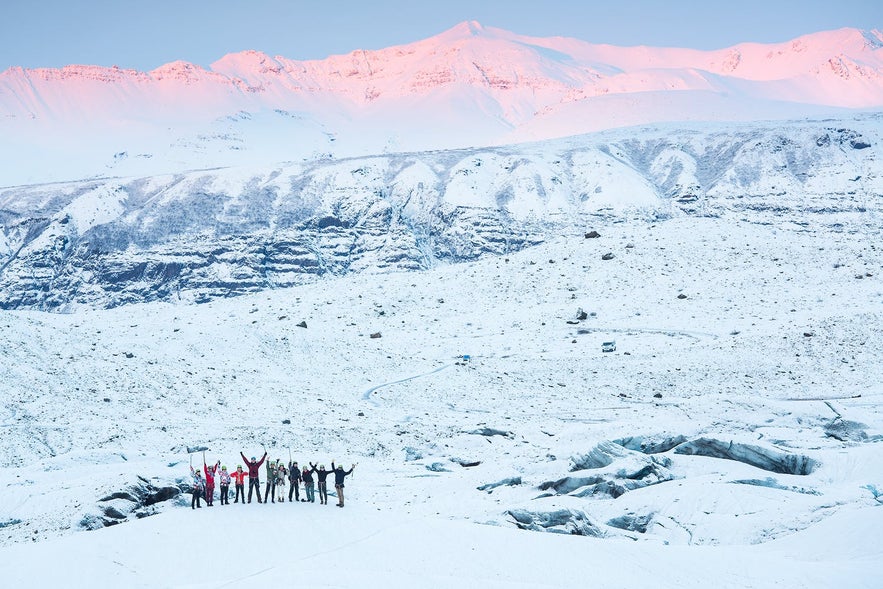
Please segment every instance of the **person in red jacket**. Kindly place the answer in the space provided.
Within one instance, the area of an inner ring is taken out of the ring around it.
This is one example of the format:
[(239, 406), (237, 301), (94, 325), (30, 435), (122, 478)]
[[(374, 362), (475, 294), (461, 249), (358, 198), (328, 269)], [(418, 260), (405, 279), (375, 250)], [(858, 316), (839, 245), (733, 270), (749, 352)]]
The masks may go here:
[(210, 467), (204, 462), (205, 481), (206, 483), (205, 495), (207, 506), (213, 506), (213, 501), (215, 482), (215, 476), (220, 466), (220, 460), (216, 464)]
[(241, 465), (238, 465), (235, 472), (231, 473), (231, 477), (234, 481), (236, 491), (234, 503), (239, 503), (240, 495), (242, 498), (242, 503), (245, 503), (244, 478), (249, 475), (243, 470)]
[(266, 450), (259, 461), (254, 457), (249, 461), (242, 452), (240, 454), (248, 469), (249, 482), (248, 503), (251, 503), (252, 494), (256, 489), (258, 503), (262, 503), (260, 492), (260, 483), (259, 478), (260, 468), (267, 456)]

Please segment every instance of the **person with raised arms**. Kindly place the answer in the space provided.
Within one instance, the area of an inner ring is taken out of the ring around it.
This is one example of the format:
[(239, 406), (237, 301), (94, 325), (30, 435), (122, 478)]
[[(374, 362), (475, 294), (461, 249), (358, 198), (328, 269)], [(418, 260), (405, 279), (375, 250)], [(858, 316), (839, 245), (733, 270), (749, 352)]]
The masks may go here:
[(300, 502), (299, 491), (299, 484), (302, 478), (297, 461), (289, 462), (288, 470), (289, 468), (289, 484), (290, 484), (288, 496), (289, 502), (292, 502), (292, 496), (294, 496), (294, 502)]
[(352, 465), (350, 471), (345, 471), (342, 466), (336, 466), (333, 460), (331, 465), (335, 478), (335, 487), (338, 497), (338, 501), (337, 506), (342, 508), (344, 505), (344, 478), (352, 474), (356, 465)]
[(203, 452), (205, 479), (205, 498), (207, 506), (213, 506), (214, 491), (215, 485), (215, 477), (220, 467), (220, 459), (217, 463), (210, 467), (205, 463), (205, 457)]
[(248, 469), (249, 482), (248, 503), (251, 503), (252, 497), (252, 492), (256, 490), (258, 504), (261, 502), (259, 474), (261, 465), (263, 464), (267, 456), (266, 450), (259, 461), (254, 457), (250, 460), (241, 452), (241, 456)]
[(203, 495), (205, 487), (205, 484), (203, 480), (201, 471), (190, 466), (190, 468), (192, 479), (192, 485), (191, 490), (192, 496), (191, 507), (192, 509), (201, 508), (200, 501)]
[(313, 475), (311, 470), (307, 466), (303, 466), (301, 475), (304, 485), (305, 493), (307, 502), (314, 502), (315, 498), (315, 492)]

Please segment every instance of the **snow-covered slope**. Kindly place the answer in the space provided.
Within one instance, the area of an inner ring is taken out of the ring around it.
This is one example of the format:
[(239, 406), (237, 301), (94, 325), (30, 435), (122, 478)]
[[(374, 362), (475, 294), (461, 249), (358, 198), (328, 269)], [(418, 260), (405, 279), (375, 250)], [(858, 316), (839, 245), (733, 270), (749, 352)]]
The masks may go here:
[(358, 51), (317, 61), (301, 62), (251, 51), (227, 55), (206, 68), (183, 62), (170, 63), (149, 72), (79, 65), (56, 69), (10, 69), (0, 74), (0, 153), (4, 164), (0, 186), (99, 176), (166, 173), (201, 167), (308, 159), (327, 154), (348, 157), (391, 151), (462, 148), (566, 136), (615, 127), (663, 121), (728, 121), (791, 118), (850, 109), (883, 108), (883, 36), (880, 32), (848, 29), (811, 34), (780, 45), (743, 44), (715, 51), (598, 45), (573, 39), (526, 37), (469, 21), (430, 39), (377, 51)]
[[(208, 70), (180, 62), (145, 73), (90, 67), (0, 73), (0, 309), (0, 568), (8, 585), (248, 587), (303, 581), (318, 587), (586, 587), (879, 587), (883, 572), (880, 525), (883, 518), (883, 295), (881, 117), (874, 113), (807, 117), (841, 107), (880, 110), (881, 33), (842, 30), (772, 46), (744, 45), (717, 52), (595, 46), (570, 39), (532, 39), (467, 23), (432, 39), (402, 47), (300, 63), (250, 52), (225, 57)], [(347, 485), (347, 508), (288, 503), (188, 509), (188, 465), (219, 459), (229, 467), (265, 448), (272, 458), (358, 465)], [(649, 122), (654, 124), (582, 135), (577, 132)]]
[[(881, 225), (849, 213), (834, 227), (805, 211), (769, 225), (731, 215), (642, 220), (598, 217), (521, 252), (418, 272), (362, 273), (194, 306), (154, 303), (67, 314), (7, 311), (0, 314), (0, 470), (4, 499), (0, 504), (0, 560), (7, 583), (27, 582), (40, 562), (53, 562), (43, 581), (64, 573), (65, 586), (263, 586), (303, 572), (319, 586), (585, 586), (587, 577), (615, 586), (742, 587), (876, 587), (883, 572), (880, 544), (883, 420), (883, 310)], [(357, 464), (344, 510), (313, 504), (230, 505), (190, 511), (185, 480), (190, 459), (237, 464), (239, 451), (259, 455), (264, 444), (274, 458)], [(234, 553), (230, 565), (205, 567)]]
[(411, 270), (517, 251), (565, 231), (578, 231), (592, 216), (632, 219), (708, 216), (745, 219), (758, 223), (795, 223), (836, 228), (848, 220), (871, 225), (880, 221), (883, 186), (880, 152), (881, 129), (879, 116), (854, 119), (791, 122), (786, 124), (699, 125), (688, 128), (657, 126), (518, 146), (399, 154), (339, 160), (193, 171), (179, 174), (41, 185), (0, 190), (0, 307), (68, 311), (85, 306), (106, 307), (153, 300), (202, 302), (216, 298), (300, 284), (319, 277), (365, 271)]

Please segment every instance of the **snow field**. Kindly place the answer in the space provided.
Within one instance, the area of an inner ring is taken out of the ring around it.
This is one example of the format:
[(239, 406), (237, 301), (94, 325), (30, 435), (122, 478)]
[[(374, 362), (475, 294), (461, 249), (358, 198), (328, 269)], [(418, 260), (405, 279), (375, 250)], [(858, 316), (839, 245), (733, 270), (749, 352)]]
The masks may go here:
[[(315, 586), (583, 586), (590, 581), (615, 586), (828, 587), (873, 587), (883, 575), (879, 547), (880, 504), (869, 487), (882, 490), (880, 352), (883, 347), (879, 278), (883, 271), (876, 233), (764, 226), (734, 220), (698, 218), (622, 223), (598, 219), (599, 239), (563, 234), (521, 253), (418, 273), (362, 274), (196, 306), (150, 304), (64, 315), (6, 311), (0, 318), (0, 419), (5, 500), (0, 507), (0, 566), (24, 582), (42, 560), (58, 564), (41, 581), (57, 576), (71, 586), (253, 586), (288, 580), (297, 570), (316, 571)], [(359, 464), (347, 487), (346, 509), (314, 505), (220, 506), (191, 512), (188, 495), (156, 506), (158, 515), (92, 532), (79, 531), (84, 517), (101, 517), (105, 497), (146, 479), (158, 486), (179, 484), (188, 473), (188, 448), (207, 446), (206, 458), (236, 468), (239, 451), (258, 456), (264, 443), (275, 458)], [(573, 458), (632, 435), (654, 442), (679, 435), (756, 446), (816, 460), (818, 467), (808, 475), (775, 473), (733, 460), (662, 452), (670, 479), (612, 496), (540, 490), (548, 482), (601, 474), (619, 480), (652, 456), (624, 451), (607, 466), (573, 471)], [(566, 510), (583, 515), (604, 537), (586, 538), (517, 530), (512, 509), (540, 514)], [(646, 531), (616, 528), (607, 522), (622, 516), (647, 517)], [(837, 417), (856, 426), (843, 442), (826, 434)], [(517, 477), (523, 482), (479, 491), (478, 487)], [(600, 343), (616, 339), (617, 351), (603, 354)]]

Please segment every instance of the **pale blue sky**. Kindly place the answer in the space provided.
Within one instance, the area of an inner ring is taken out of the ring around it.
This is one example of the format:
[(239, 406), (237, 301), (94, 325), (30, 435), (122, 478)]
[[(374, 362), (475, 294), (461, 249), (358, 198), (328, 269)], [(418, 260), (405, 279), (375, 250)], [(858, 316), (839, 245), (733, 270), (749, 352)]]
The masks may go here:
[(785, 41), (803, 34), (848, 26), (865, 29), (883, 29), (883, 0), (610, 0), (606, 1), (550, 0), (438, 0), (342, 1), (326, 0), (42, 0), (8, 0), (0, 13), (0, 71), (17, 64), (26, 67), (58, 67), (68, 64), (94, 64), (148, 70), (178, 59), (206, 66), (227, 53), (254, 49), (295, 59), (318, 59), (359, 49), (374, 49), (421, 40), (468, 19), (531, 36), (567, 36), (598, 43), (690, 47), (715, 50), (744, 41), (765, 42)]

